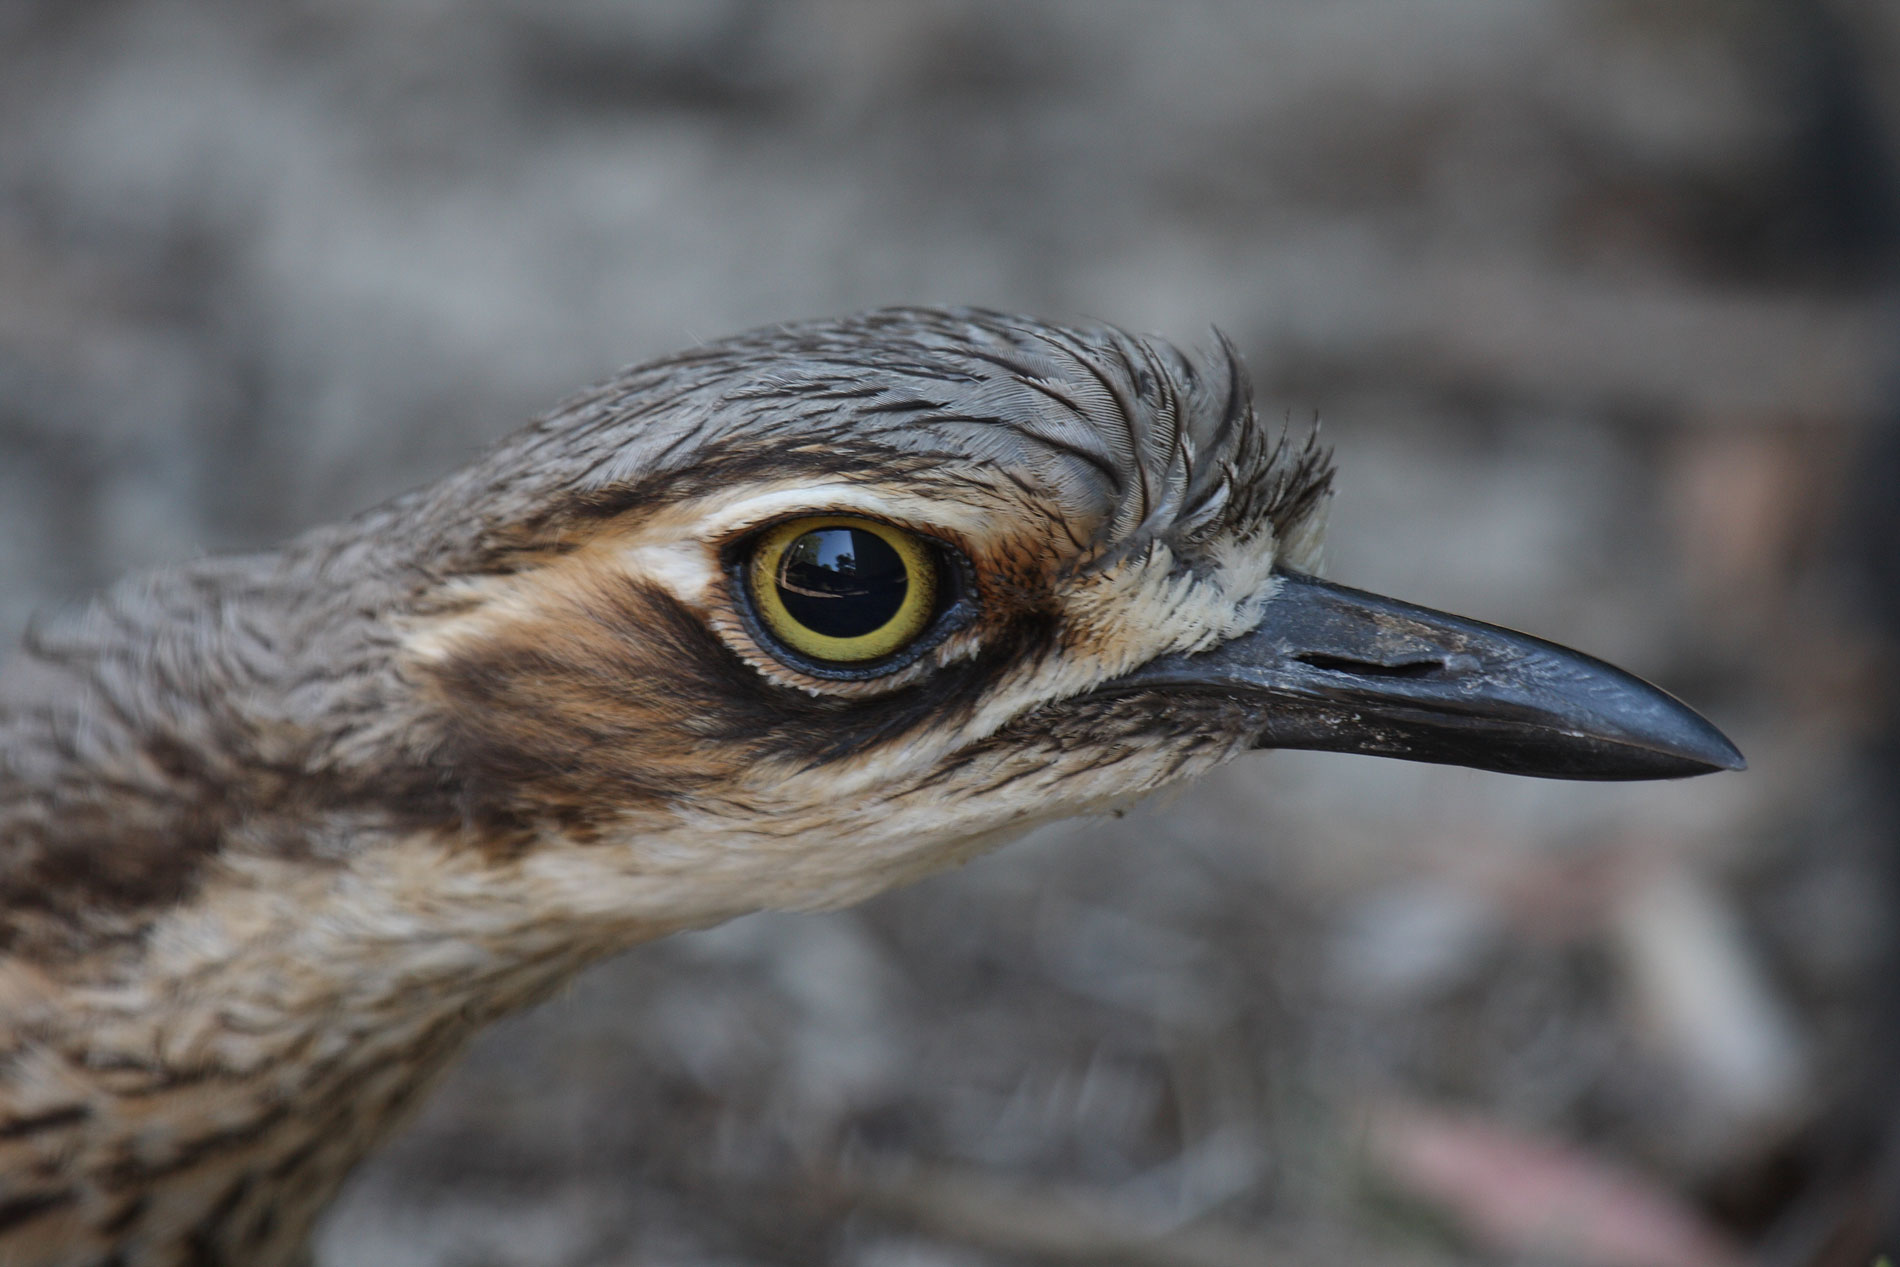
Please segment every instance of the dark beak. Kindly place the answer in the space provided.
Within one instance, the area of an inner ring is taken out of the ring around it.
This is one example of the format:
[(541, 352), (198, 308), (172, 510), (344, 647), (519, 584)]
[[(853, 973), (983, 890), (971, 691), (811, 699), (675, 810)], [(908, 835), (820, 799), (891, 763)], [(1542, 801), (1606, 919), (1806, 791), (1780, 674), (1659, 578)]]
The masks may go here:
[(1746, 762), (1732, 743), (1702, 717), (1663, 691), (1602, 661), (1534, 637), (1285, 571), (1255, 631), (1199, 654), (1163, 656), (1109, 685), (1109, 690), (1205, 691), (1242, 704), (1259, 724), (1254, 746), (1355, 752), (1552, 778), (1610, 780), (1674, 778), (1744, 768)]

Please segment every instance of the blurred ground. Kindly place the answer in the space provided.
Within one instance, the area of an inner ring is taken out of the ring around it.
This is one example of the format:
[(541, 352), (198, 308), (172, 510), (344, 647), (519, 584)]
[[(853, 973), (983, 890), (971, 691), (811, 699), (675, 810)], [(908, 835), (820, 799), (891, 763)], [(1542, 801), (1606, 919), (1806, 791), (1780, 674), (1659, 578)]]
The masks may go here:
[(957, 873), (834, 916), (762, 916), (632, 953), (485, 1040), (403, 1138), (362, 1173), (323, 1231), (319, 1262), (447, 1267), (829, 1263), (887, 1267), (1076, 1263), (1545, 1262), (1637, 1267), (1866, 1263), (1893, 1219), (1892, 738), (1881, 619), (1899, 610), (1890, 273), (1900, 92), (1900, 15), (1887, 0), (1351, 0), (1233, 4), (515, 0), (14, 0), (0, 5), (0, 636), (132, 567), (271, 541), (435, 476), (560, 396), (624, 363), (754, 324), (904, 301), (1096, 316), (1193, 342), (1218, 323), (1249, 357), (1263, 410), (1323, 421), (1342, 466), (1328, 561), (1333, 577), (1577, 643), (1659, 681), (1705, 708), (1750, 754), (1751, 772), (1674, 786), (1578, 787), (1316, 754), (1270, 754), (1121, 821), (1062, 826)]

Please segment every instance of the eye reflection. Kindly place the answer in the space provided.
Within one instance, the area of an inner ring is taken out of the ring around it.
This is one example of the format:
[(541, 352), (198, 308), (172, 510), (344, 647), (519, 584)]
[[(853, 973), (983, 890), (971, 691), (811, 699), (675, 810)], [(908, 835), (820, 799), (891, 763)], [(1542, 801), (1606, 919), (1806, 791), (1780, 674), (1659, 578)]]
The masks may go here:
[(801, 535), (786, 548), (774, 580), (786, 611), (804, 627), (830, 638), (853, 638), (874, 632), (890, 622), (902, 608), (910, 586), (903, 560), (891, 546), (866, 530), (844, 527), (825, 527)]

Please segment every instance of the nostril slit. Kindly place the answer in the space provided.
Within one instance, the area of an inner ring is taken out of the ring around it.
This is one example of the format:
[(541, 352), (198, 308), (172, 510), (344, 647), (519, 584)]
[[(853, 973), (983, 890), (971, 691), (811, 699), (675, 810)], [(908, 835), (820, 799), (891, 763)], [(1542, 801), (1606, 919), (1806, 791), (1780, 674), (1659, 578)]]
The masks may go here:
[(1441, 660), (1428, 659), (1396, 663), (1383, 663), (1364, 661), (1321, 653), (1306, 653), (1293, 657), (1298, 661), (1323, 671), (1349, 674), (1357, 676), (1408, 679), (1429, 677), (1441, 672), (1448, 666)]

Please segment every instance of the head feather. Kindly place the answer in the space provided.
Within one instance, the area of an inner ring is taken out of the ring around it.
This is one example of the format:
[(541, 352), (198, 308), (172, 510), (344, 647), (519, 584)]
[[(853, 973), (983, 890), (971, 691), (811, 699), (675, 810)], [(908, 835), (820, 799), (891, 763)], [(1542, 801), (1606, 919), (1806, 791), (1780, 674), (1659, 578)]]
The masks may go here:
[(574, 514), (592, 518), (744, 473), (882, 476), (947, 463), (973, 464), (1031, 484), (1055, 504), (1091, 566), (1140, 553), (1161, 542), (1191, 566), (1215, 537), (1250, 543), (1270, 535), (1282, 554), (1309, 567), (1331, 485), (1331, 457), (1312, 434), (1297, 442), (1261, 423), (1239, 355), (1224, 335), (1199, 356), (1104, 325), (1060, 326), (985, 310), (902, 308), (757, 330), (626, 371), (607, 385), (569, 401), (467, 475), (492, 485), (485, 497), (493, 524), (494, 486), (514, 485), (511, 498), (542, 526)]

